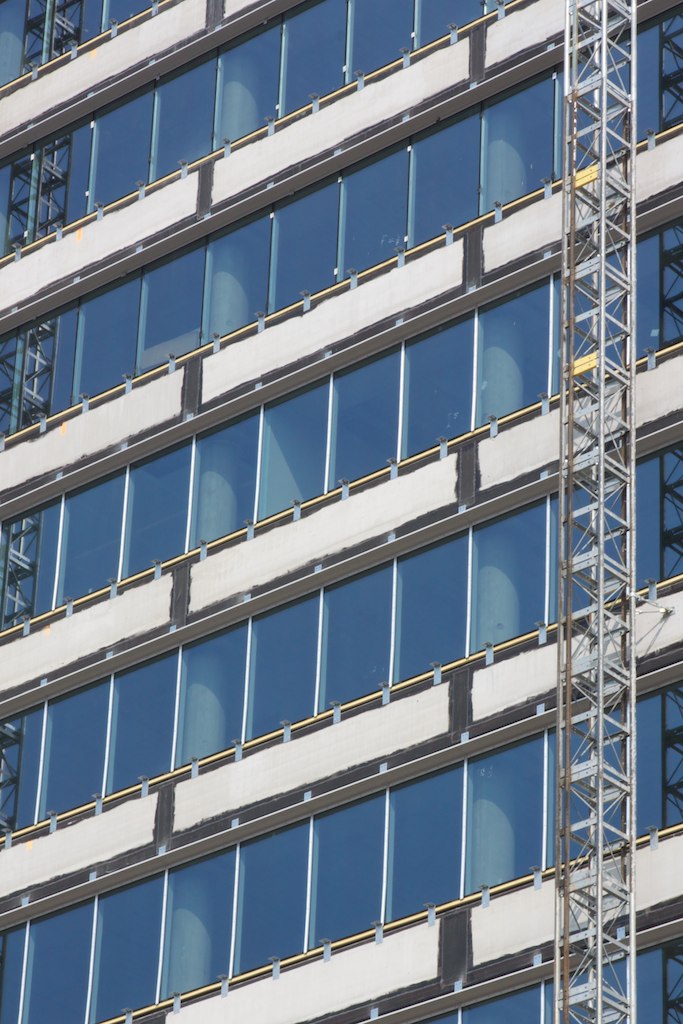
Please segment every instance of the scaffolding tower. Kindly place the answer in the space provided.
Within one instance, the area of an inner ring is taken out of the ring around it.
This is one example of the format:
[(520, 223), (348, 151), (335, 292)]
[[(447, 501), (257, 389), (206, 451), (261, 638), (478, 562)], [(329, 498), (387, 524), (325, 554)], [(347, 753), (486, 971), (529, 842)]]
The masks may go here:
[(634, 522), (635, 264), (635, 119), (634, 115), (636, 19), (634, 0), (567, 0), (565, 38), (565, 144), (563, 186), (561, 445), (558, 628), (555, 971), (555, 1024), (635, 1024), (635, 902), (634, 898), (635, 670)]

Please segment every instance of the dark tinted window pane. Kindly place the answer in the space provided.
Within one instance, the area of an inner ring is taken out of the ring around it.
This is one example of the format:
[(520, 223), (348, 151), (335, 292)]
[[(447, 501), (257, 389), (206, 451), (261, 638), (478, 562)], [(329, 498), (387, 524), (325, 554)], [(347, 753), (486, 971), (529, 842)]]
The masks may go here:
[(146, 272), (143, 277), (138, 364), (141, 370), (163, 363), (171, 355), (177, 356), (189, 351), (198, 345), (200, 333), (205, 255), (205, 248), (201, 246), (165, 262)]
[(482, 310), (479, 319), (479, 351), (478, 355), (476, 424), (481, 426), (490, 415), (498, 417), (538, 401), (539, 394), (549, 391), (548, 373), (550, 320), (549, 315), (550, 290), (546, 281), (538, 287), (519, 293), (511, 299)]
[(357, 70), (368, 72), (401, 57), (401, 48), (412, 49), (413, 9), (413, 0), (355, 0), (353, 11), (352, 42), (352, 53), (350, 63), (351, 74)]
[(61, 811), (89, 801), (95, 793), (101, 793), (103, 788), (103, 770), (110, 686), (108, 680), (49, 703), (46, 733), (40, 817), (45, 817), (49, 811)]
[(661, 341), (660, 307), (661, 303), (660, 264), (660, 234), (638, 241), (637, 253), (637, 357), (643, 356), (647, 348), (659, 349)]
[(417, 244), (442, 233), (444, 224), (459, 225), (477, 216), (478, 202), (480, 131), (480, 118), (478, 113), (417, 140), (413, 148), (410, 224), (410, 245)]
[(683, 271), (681, 266), (680, 255), (683, 245), (683, 224), (679, 223), (663, 232), (661, 255), (662, 277), (658, 292), (662, 308), (663, 336), (660, 342), (660, 347), (668, 346), (679, 342), (683, 336)]
[(71, 405), (73, 392), (80, 393), (74, 386), (74, 376), (76, 352), (78, 309), (75, 307), (60, 314), (55, 322), (57, 338), (56, 355), (53, 370), (52, 393), (50, 411), (56, 411)]
[(171, 654), (115, 676), (107, 791), (113, 792), (136, 783), (141, 776), (153, 777), (170, 769), (177, 670), (177, 654)]
[(32, 922), (30, 926), (25, 998), (21, 1024), (40, 1024), (54, 1018), (56, 1006), (65, 1021), (82, 1021), (85, 1015), (93, 915), (93, 904), (89, 902), (59, 914)]
[(423, 909), (426, 902), (438, 904), (458, 897), (460, 890), (460, 874), (462, 823), (462, 769), (457, 767), (393, 789), (390, 796), (389, 851), (386, 920), (393, 920)]
[(680, 823), (683, 819), (683, 766), (680, 753), (680, 738), (683, 733), (683, 684), (669, 687), (662, 696), (664, 717), (662, 742), (665, 748), (663, 761), (664, 767), (664, 785), (665, 791), (664, 820), (663, 824), (667, 826)]
[(495, 644), (534, 629), (539, 621), (545, 621), (545, 556), (546, 510), (542, 503), (474, 530), (473, 541), (472, 618), (471, 651), (481, 650), (486, 642)]
[[(8, 163), (4, 166), (0, 168), (0, 255), (5, 253), (9, 250), (8, 231), (8, 224), (10, 193), (10, 185), (12, 170), (12, 165)], [(2, 7), (0, 7), (0, 13), (2, 13)]]
[(202, 540), (210, 541), (242, 528), (246, 520), (253, 518), (255, 495), (259, 421), (258, 414), (254, 414), (216, 431), (199, 437), (196, 445), (191, 546), (196, 546)]
[(149, 567), (153, 560), (162, 560), (184, 551), (187, 519), (191, 447), (189, 443), (180, 448), (132, 467), (130, 472), (126, 524), (126, 540), (123, 575), (129, 575)]
[(87, 489), (68, 496), (65, 503), (58, 602), (68, 598), (74, 598), (107, 585), (108, 580), (117, 576), (120, 547), (124, 485), (125, 481), (124, 472)]
[(398, 560), (398, 572), (396, 617), (396, 662), (393, 679), (404, 679), (422, 672), (428, 671), (432, 662), (445, 664), (462, 656), (465, 652), (468, 542), (464, 535)]
[(274, 243), (275, 265), (271, 273), (269, 309), (274, 310), (300, 300), (302, 291), (313, 293), (333, 283), (336, 260), (339, 198), (339, 185), (336, 181), (276, 209), (274, 222)]
[(22, 66), (24, 46), (24, 34), (26, 11), (26, 0), (3, 0), (0, 4), (0, 21), (2, 28), (0, 35), (0, 85), (4, 84), (19, 76), (22, 70)]
[(336, 939), (368, 928), (381, 917), (381, 897), (385, 805), (384, 793), (317, 818), (314, 824), (313, 866), (309, 947), (315, 947), (323, 938)]
[(637, 463), (636, 479), (637, 536), (638, 540), (636, 555), (636, 586), (642, 586), (646, 579), (662, 579), (660, 558), (661, 536), (660, 518), (661, 514), (661, 475), (662, 469), (660, 456)]
[(468, 431), (471, 425), (473, 354), (473, 320), (469, 318), (406, 346), (404, 390), (404, 413), (402, 458), (434, 446), (440, 437), (452, 438)]
[(376, 469), (385, 468), (388, 458), (397, 458), (397, 438), (400, 356), (397, 350), (387, 355), (349, 371), (335, 376), (333, 405), (330, 474), (329, 487), (334, 488), (340, 479), (354, 480)]
[(43, 729), (43, 708), (39, 707), (2, 725), (6, 733), (3, 755), (8, 770), (16, 773), (16, 785), (4, 787), (0, 795), (0, 814), (13, 830), (32, 824), (36, 819), (36, 803)]
[(679, 123), (683, 117), (683, 99), (680, 88), (681, 58), (681, 36), (683, 32), (683, 15), (679, 7), (674, 15), (663, 19), (661, 25), (662, 54), (660, 66), (655, 72), (656, 80), (662, 83), (662, 120), (658, 128), (666, 129)]
[(279, 64), (281, 25), (276, 23), (272, 28), (262, 32), (222, 53), (219, 58), (216, 116), (215, 143), (220, 147), (225, 139), (235, 140), (263, 126), (267, 117), (275, 117), (278, 93)]
[(124, 21), (145, 7), (143, 0), (103, 0), (106, 5), (106, 18), (113, 19), (119, 22)]
[(214, 57), (189, 69), (185, 67), (182, 72), (169, 79), (163, 80), (156, 90), (156, 110), (155, 151), (152, 162), (151, 179), (158, 178), (178, 169), (181, 160), (189, 163), (212, 150), (214, 95), (216, 75), (216, 62)]
[(234, 973), (239, 973), (268, 963), (270, 957), (283, 957), (302, 951), (304, 939), (309, 832), (309, 824), (305, 823), (243, 845), (240, 850), (238, 915)]
[(481, 213), (493, 208), (495, 202), (506, 203), (540, 187), (543, 179), (553, 177), (553, 119), (554, 85), (551, 77), (539, 82), (484, 108), (483, 120), (482, 189)]
[(94, 136), (93, 168), (91, 173), (90, 208), (95, 203), (108, 203), (135, 190), (137, 181), (147, 181), (151, 132), (153, 100), (153, 91), (149, 89), (141, 95), (97, 117)]
[(120, 382), (123, 373), (133, 373), (135, 368), (141, 279), (137, 275), (118, 287), (107, 290), (81, 304), (78, 325), (78, 351), (74, 387), (74, 399), (81, 394), (94, 395)]
[(228, 973), (234, 887), (235, 851), (230, 849), (217, 855), (169, 872), (161, 998), (176, 992), (185, 992), (216, 980), (219, 975)]
[(335, 0), (324, 0), (286, 18), (284, 27), (285, 37), (285, 60), (283, 72), (283, 114), (310, 103), (310, 94), (324, 95), (343, 85), (343, 68), (345, 57), (346, 23), (346, 4)]
[(136, 1008), (153, 1003), (155, 999), (159, 951), (163, 878), (159, 876), (124, 890), (116, 891), (99, 899), (92, 1002), (90, 1013), (91, 1024), (118, 1014), (126, 1007)]
[[(2, 532), (4, 588), (4, 624), (11, 624), (27, 613), (35, 615), (52, 608), (60, 514), (60, 501), (6, 525)], [(13, 559), (23, 571), (15, 577), (12, 566), (7, 564), (8, 550), (12, 551)]]
[(660, 72), (660, 26), (657, 25), (638, 33), (637, 55), (638, 65), (637, 69), (638, 87), (637, 120), (638, 129), (637, 134), (638, 139), (644, 139), (648, 130), (659, 131), (661, 127)]
[(448, 33), (450, 24), (455, 23), (460, 26), (464, 25), (481, 17), (485, 8), (480, 0), (420, 0), (419, 4), (417, 45), (422, 46), (432, 40), (443, 36)]
[(541, 1004), (540, 999), (540, 987), (535, 987), (465, 1009), (462, 1016), (462, 1024), (508, 1024), (512, 1021), (527, 1024), (539, 1024)]
[(202, 757), (228, 748), (242, 733), (247, 627), (243, 625), (183, 648), (182, 660), (178, 738), (176, 765), (186, 764), (194, 757)]
[(66, 215), (64, 220), (68, 223), (75, 220), (86, 214), (88, 199), (88, 188), (92, 147), (93, 129), (89, 121), (71, 131), (67, 189)]
[(347, 175), (342, 184), (345, 214), (343, 228), (344, 236), (340, 274), (344, 277), (349, 269), (361, 270), (394, 256), (396, 246), (403, 246), (406, 232), (408, 167), (408, 152), (402, 149)]
[[(25, 927), (20, 927), (14, 930), (0, 934), (0, 963), (2, 963), (2, 980), (0, 986), (0, 1024), (17, 1024), (20, 1000), (22, 971), (25, 939)], [(3, 12), (0, 6), (0, 14)]]
[(669, 578), (683, 572), (683, 551), (681, 543), (682, 530), (683, 462), (683, 451), (680, 447), (669, 449), (661, 458), (662, 467), (661, 498), (663, 508), (661, 516), (662, 563), (663, 578)]
[(267, 407), (264, 416), (258, 519), (264, 518), (291, 505), (294, 500), (304, 500), (321, 493), (324, 488), (325, 461), (329, 387), (327, 382)]
[(271, 222), (270, 217), (266, 215), (212, 241), (208, 248), (206, 272), (206, 297), (204, 317), (205, 333), (207, 340), (215, 333), (223, 335), (256, 320), (257, 313), (266, 311), (268, 288), (268, 276)]
[(651, 826), (662, 827), (665, 823), (662, 802), (663, 793), (662, 756), (664, 697), (657, 694), (637, 701), (637, 745), (638, 749), (637, 772), (638, 797), (637, 802), (637, 835), (645, 835)]
[(377, 689), (389, 678), (389, 657), (391, 622), (392, 566), (386, 566), (327, 589), (324, 596), (323, 630), (319, 710), (325, 710), (334, 701), (344, 702)]
[(314, 595), (286, 606), (254, 620), (252, 632), (249, 708), (247, 727), (247, 738), (279, 728), (283, 721), (295, 722), (314, 713), (314, 703), (319, 610), (319, 596)]
[(663, 955), (662, 950), (656, 949), (637, 954), (636, 971), (637, 1015), (643, 1020), (652, 1020), (654, 1024), (660, 1024), (664, 1018), (664, 995), (663, 988), (664, 974)]

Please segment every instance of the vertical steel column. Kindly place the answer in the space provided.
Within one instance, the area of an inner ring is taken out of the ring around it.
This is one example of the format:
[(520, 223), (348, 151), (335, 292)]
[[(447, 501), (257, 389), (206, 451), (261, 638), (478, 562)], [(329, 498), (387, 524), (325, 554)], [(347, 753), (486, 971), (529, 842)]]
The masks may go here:
[(556, 848), (555, 1024), (635, 1024), (634, 782), (635, 778), (634, 420), (635, 346), (635, 12), (635, 0), (567, 0), (565, 44), (565, 141), (563, 197), (563, 358), (561, 392), (561, 440), (558, 641)]

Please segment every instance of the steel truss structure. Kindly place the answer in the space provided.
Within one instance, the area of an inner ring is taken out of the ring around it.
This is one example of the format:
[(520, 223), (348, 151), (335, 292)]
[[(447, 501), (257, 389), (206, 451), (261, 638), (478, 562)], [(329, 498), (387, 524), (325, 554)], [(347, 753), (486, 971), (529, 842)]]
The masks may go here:
[(26, 27), (25, 56), (24, 61), (26, 70), (30, 71), (32, 67), (42, 64), (63, 53), (80, 42), (83, 11), (83, 0), (29, 0), (29, 6)]
[(635, 83), (635, 3), (631, 0), (567, 0), (565, 40), (565, 142), (563, 196), (563, 358), (561, 387), (560, 558), (558, 622), (558, 717), (556, 819), (555, 1024), (635, 1024), (634, 782), (635, 778), (635, 622), (634, 570), (635, 390), (635, 113), (631, 82)]

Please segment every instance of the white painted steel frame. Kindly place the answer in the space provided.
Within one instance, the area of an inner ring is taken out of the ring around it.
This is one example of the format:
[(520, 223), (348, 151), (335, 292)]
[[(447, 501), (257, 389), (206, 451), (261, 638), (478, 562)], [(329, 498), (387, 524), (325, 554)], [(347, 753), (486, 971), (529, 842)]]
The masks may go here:
[(555, 1024), (635, 1024), (635, 594), (634, 406), (635, 384), (635, 70), (636, 24), (634, 0), (567, 0), (565, 43), (565, 145), (563, 185), (563, 351), (561, 388), (560, 563), (558, 622), (558, 717), (556, 822)]

